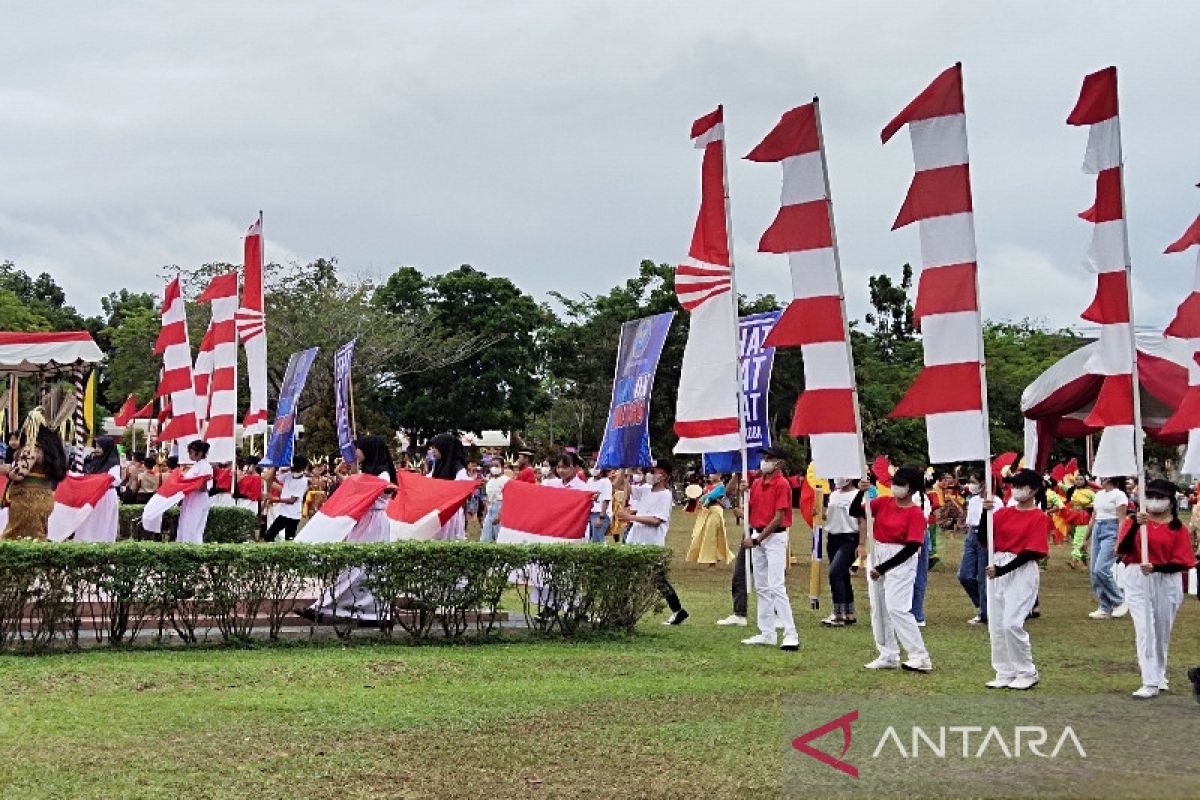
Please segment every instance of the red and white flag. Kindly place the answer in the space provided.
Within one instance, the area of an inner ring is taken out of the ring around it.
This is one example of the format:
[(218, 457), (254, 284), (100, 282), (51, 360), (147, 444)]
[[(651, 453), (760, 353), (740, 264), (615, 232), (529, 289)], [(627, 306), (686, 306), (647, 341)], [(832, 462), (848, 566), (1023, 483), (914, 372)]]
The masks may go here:
[(262, 270), (263, 250), (261, 214), (259, 219), (250, 227), (244, 240), (244, 273), (242, 305), (235, 311), (236, 328), (246, 354), (248, 381), (250, 394), (249, 407), (242, 423), (246, 433), (265, 433), (267, 418), (267, 358), (265, 324), (266, 319)]
[(295, 541), (305, 543), (327, 543), (343, 541), (388, 487), (388, 480), (372, 475), (360, 473), (346, 478), (297, 535)]
[(48, 519), (48, 540), (53, 541), (63, 541), (73, 534), (88, 518), (108, 491), (114, 487), (113, 476), (106, 472), (98, 474), (87, 474), (70, 473), (56, 487), (54, 493), (54, 505)]
[(179, 504), (188, 493), (207, 487), (212, 475), (207, 473), (191, 477), (186, 475), (180, 470), (174, 470), (160, 485), (157, 491), (145, 505), (142, 518), (142, 525), (145, 530), (154, 533), (161, 533), (163, 517), (168, 510)]
[(805, 389), (798, 397), (790, 430), (792, 436), (809, 436), (813, 464), (818, 476), (855, 477), (865, 474), (865, 462), (838, 252), (833, 232), (832, 208), (817, 101), (788, 111), (746, 158), (751, 161), (780, 163), (783, 173), (780, 210), (760, 241), (758, 251), (788, 254), (794, 297), (764, 342), (763, 347), (800, 347), (803, 355)]
[(431, 478), (405, 471), (399, 474), (397, 482), (398, 491), (387, 507), (387, 513), (391, 522), (391, 540), (432, 540), (443, 526), (455, 515), (478, 486), (476, 481), (451, 481)]
[(892, 229), (918, 222), (922, 262), (913, 319), (922, 332), (923, 368), (890, 417), (925, 417), (931, 463), (987, 459), (990, 454), (990, 438), (985, 411), (986, 397), (980, 311), (978, 303), (976, 250), (961, 64), (946, 69), (884, 128), (880, 137), (885, 144), (903, 125), (909, 128), (915, 168), (914, 177)]
[(195, 410), (194, 380), (192, 369), (192, 359), (186, 320), (186, 309), (179, 282), (177, 277), (166, 287), (161, 315), (162, 325), (154, 352), (163, 356), (163, 370), (157, 393), (158, 397), (170, 397), (171, 417), (159, 434), (161, 441), (178, 440), (181, 459), (185, 457), (187, 443), (200, 433)]
[[(1161, 430), (1160, 434), (1179, 434), (1187, 431), (1188, 443), (1182, 471), (1188, 474), (1200, 474), (1200, 364), (1197, 360), (1200, 356), (1200, 251), (1198, 251), (1192, 292), (1178, 308), (1174, 318), (1165, 331), (1165, 335), (1188, 341), (1194, 355), (1188, 365), (1188, 388), (1183, 400), (1176, 412), (1170, 417)], [(1165, 253), (1170, 254), (1183, 252), (1194, 245), (1200, 247), (1200, 215), (1181, 237), (1166, 248)]]
[(235, 327), (235, 315), (238, 305), (238, 275), (235, 271), (214, 277), (197, 302), (211, 302), (212, 316), (204, 344), (208, 346), (210, 374), (202, 395), (197, 388), (199, 405), (205, 409), (205, 439), (211, 447), (207, 458), (213, 463), (231, 463), (236, 457), (235, 418), (237, 407), (237, 335)]
[(681, 365), (674, 430), (679, 438), (674, 453), (699, 453), (738, 450), (744, 447), (738, 408), (740, 377), (736, 294), (732, 291), (733, 271), (728, 238), (723, 109), (719, 108), (694, 122), (690, 133), (695, 147), (703, 150), (700, 208), (687, 261), (675, 268), (675, 291), (681, 306), (690, 313), (689, 330)]
[(138, 412), (137, 402), (134, 394), (130, 394), (117, 413), (114, 417), (114, 426), (118, 428), (125, 428), (135, 419)]
[(1091, 471), (1099, 477), (1137, 474), (1141, 469), (1139, 455), (1141, 431), (1136, 431), (1133, 390), (1133, 326), (1129, 276), (1129, 253), (1123, 209), (1122, 151), (1118, 110), (1117, 72), (1114, 66), (1086, 76), (1077, 102), (1066, 122), (1070, 125), (1091, 126), (1082, 171), (1095, 176), (1095, 203), (1078, 216), (1094, 225), (1088, 256), (1089, 267), (1097, 274), (1097, 289), (1092, 303), (1080, 316), (1099, 326), (1099, 346), (1086, 364), (1087, 372), (1104, 377), (1095, 405), (1085, 421), (1088, 426), (1103, 429)]
[(506, 483), (502, 491), (503, 497), (497, 539), (498, 543), (539, 544), (560, 544), (586, 542), (591, 509), (597, 493), (548, 487), (513, 480)]

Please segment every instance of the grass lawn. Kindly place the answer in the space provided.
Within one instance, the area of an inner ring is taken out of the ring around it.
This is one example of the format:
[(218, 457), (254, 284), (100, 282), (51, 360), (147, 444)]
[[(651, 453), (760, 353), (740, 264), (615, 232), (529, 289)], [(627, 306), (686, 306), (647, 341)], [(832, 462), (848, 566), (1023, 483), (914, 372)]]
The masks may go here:
[[(931, 575), (925, 635), (936, 668), (932, 674), (870, 673), (860, 666), (875, 655), (868, 625), (824, 630), (817, 621), (829, 611), (827, 584), (820, 613), (807, 608), (807, 565), (793, 569), (788, 579), (803, 646), (798, 654), (739, 645), (749, 629), (714, 627), (729, 611), (729, 570), (676, 563), (673, 582), (693, 618), (678, 628), (663, 628), (660, 614), (645, 619), (636, 638), (580, 643), (513, 641), (490, 645), (426, 646), (325, 643), (243, 650), (90, 652), (39, 657), (0, 657), (0, 798), (339, 798), (635, 797), (706, 798), (779, 796), (782, 746), (799, 732), (783, 730), (783, 697), (793, 693), (854, 693), (862, 696), (980, 694), (990, 677), (987, 630), (965, 624), (972, 610), (954, 575), (961, 539), (942, 542), (943, 561)], [(1064, 550), (1057, 548), (1042, 578), (1042, 618), (1030, 624), (1043, 694), (1101, 693), (1120, 711), (1139, 682), (1130, 620), (1092, 621), (1085, 616), (1094, 606), (1086, 573), (1067, 570)], [(1172, 695), (1153, 702), (1180, 703), (1187, 691), (1185, 666), (1200, 662), (1198, 603), (1189, 598), (1180, 613), (1171, 650)], [(670, 542), (678, 554), (685, 551), (692, 518), (677, 511)], [(864, 578), (858, 578), (860, 618), (867, 619)], [(799, 553), (807, 549), (807, 534), (797, 534)]]

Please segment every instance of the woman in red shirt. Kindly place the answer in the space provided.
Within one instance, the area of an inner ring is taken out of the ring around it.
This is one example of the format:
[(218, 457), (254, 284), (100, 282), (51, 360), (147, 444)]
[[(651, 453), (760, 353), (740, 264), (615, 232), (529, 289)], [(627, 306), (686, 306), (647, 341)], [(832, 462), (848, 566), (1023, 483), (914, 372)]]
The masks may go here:
[[(1044, 481), (1034, 470), (1023, 469), (1004, 480), (1011, 485), (1016, 507), (1002, 507), (995, 511), (991, 521), (994, 554), (991, 565), (986, 566), (988, 623), (994, 679), (986, 684), (989, 688), (1031, 689), (1040, 681), (1033, 661), (1029, 635), (1024, 628), (1024, 623), (1037, 600), (1040, 578), (1039, 560), (1047, 555), (1048, 518), (1040, 504), (1044, 504)], [(981, 539), (988, 541), (988, 514), (980, 519)], [(994, 508), (998, 501), (988, 500)]]
[[(932, 668), (930, 658), (912, 610), (913, 589), (917, 567), (916, 556), (925, 540), (926, 521), (921, 502), (914, 502), (914, 494), (923, 493), (924, 474), (917, 466), (903, 466), (892, 476), (892, 496), (874, 498), (870, 505), (873, 522), (871, 533), (869, 598), (872, 630), (879, 656), (864, 667), (875, 670), (903, 668), (909, 671), (928, 673)], [(908, 660), (900, 663), (900, 646), (907, 652)], [(866, 541), (865, 520), (860, 527), (861, 541)], [(865, 555), (864, 548), (860, 545), (859, 556)], [(851, 512), (857, 516), (857, 508)]]
[[(1132, 696), (1139, 699), (1153, 698), (1168, 687), (1167, 659), (1170, 636), (1176, 614), (1183, 601), (1183, 574), (1196, 564), (1189, 533), (1178, 516), (1175, 485), (1163, 478), (1148, 481), (1146, 489), (1146, 509), (1137, 514), (1136, 524), (1128, 520), (1116, 550), (1125, 565), (1125, 598), (1134, 623), (1136, 647), (1142, 685)], [(1142, 539), (1148, 544), (1148, 561), (1142, 561)]]

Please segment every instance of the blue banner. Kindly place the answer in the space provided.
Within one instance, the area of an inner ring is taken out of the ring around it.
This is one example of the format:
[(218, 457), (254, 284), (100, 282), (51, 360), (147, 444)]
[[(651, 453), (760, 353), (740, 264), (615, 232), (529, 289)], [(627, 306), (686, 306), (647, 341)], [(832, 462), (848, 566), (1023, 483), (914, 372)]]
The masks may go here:
[[(768, 420), (768, 394), (773, 363), (774, 348), (764, 348), (762, 344), (778, 320), (781, 312), (773, 311), (739, 317), (740, 363), (743, 394), (743, 415), (745, 422), (748, 470), (756, 470), (759, 466), (761, 448), (771, 446), (771, 441)], [(706, 475), (713, 472), (728, 473), (741, 471), (741, 455), (739, 451), (704, 454), (703, 468)]]
[(339, 443), (339, 449), (344, 461), (349, 464), (355, 463), (356, 457), (351, 416), (351, 371), (356, 339), (352, 339), (335, 352), (334, 361), (335, 420)]
[(650, 401), (657, 365), (675, 312), (668, 312), (654, 316), (624, 323), (621, 329), (611, 403), (604, 437), (595, 466), (602, 469), (652, 466), (648, 427)]
[(319, 349), (314, 347), (307, 350), (291, 354), (277, 402), (275, 421), (272, 427), (269, 443), (264, 458), (260, 463), (264, 466), (290, 466), (293, 456), (295, 432), (295, 425), (298, 402), (306, 381), (308, 373)]

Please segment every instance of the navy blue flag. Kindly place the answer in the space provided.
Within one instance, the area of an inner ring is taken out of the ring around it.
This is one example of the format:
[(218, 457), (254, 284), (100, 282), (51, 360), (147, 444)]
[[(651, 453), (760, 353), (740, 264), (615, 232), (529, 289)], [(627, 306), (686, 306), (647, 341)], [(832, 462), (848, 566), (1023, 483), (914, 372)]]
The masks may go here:
[(344, 461), (348, 463), (355, 463), (356, 457), (350, 411), (351, 371), (356, 339), (352, 339), (335, 352), (334, 361), (335, 418), (340, 452)]
[(299, 399), (305, 385), (308, 373), (319, 349), (314, 347), (307, 350), (293, 353), (290, 357), (277, 403), (275, 421), (272, 427), (270, 438), (265, 457), (260, 463), (264, 466), (290, 466), (293, 456), (295, 432), (295, 418)]
[(611, 403), (604, 437), (596, 463), (597, 468), (606, 469), (652, 466), (648, 426), (650, 401), (657, 365), (675, 312), (668, 312), (654, 316), (624, 323), (621, 329)]
[[(772, 445), (768, 423), (768, 395), (775, 348), (763, 348), (762, 344), (780, 317), (781, 311), (771, 311), (739, 317), (740, 363), (743, 394), (743, 416), (745, 422), (748, 470), (758, 470), (762, 448)], [(741, 455), (739, 450), (705, 454), (703, 460), (704, 474), (717, 473), (741, 472)]]

